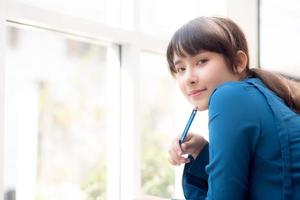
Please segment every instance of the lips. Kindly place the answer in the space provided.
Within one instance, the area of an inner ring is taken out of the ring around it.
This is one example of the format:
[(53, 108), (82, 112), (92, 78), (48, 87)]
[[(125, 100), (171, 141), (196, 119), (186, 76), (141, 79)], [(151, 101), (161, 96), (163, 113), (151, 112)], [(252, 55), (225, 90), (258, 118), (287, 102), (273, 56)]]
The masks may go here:
[(201, 89), (193, 90), (189, 92), (188, 91), (188, 96), (193, 97), (197, 96), (201, 94), (205, 91), (206, 91), (206, 87), (205, 89)]

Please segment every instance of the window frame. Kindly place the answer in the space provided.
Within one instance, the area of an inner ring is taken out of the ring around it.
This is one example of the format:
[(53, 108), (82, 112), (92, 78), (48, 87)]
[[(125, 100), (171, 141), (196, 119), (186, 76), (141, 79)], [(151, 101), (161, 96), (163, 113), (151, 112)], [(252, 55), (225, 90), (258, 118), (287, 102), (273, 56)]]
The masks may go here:
[[(154, 52), (164, 55), (168, 42), (168, 38), (149, 35), (142, 33), (139, 29), (140, 24), (139, 17), (139, 0), (131, 0), (130, 5), (134, 8), (129, 8), (126, 4), (125, 0), (120, 0), (121, 22), (121, 27), (116, 27), (110, 26), (105, 24), (60, 13), (13, 0), (0, 0), (0, 110), (4, 111), (4, 87), (5, 73), (4, 69), (5, 63), (6, 26), (13, 24), (22, 25), (55, 32), (85, 39), (96, 42), (106, 41), (111, 44), (108, 49), (109, 58), (108, 62), (113, 62), (108, 75), (109, 79), (119, 82), (119, 88), (115, 88), (114, 92), (109, 95), (112, 99), (116, 97), (122, 100), (120, 102), (114, 101), (108, 106), (111, 111), (109, 118), (110, 128), (116, 134), (112, 137), (108, 137), (109, 144), (114, 144), (117, 139), (117, 149), (108, 149), (110, 159), (108, 161), (109, 168), (108, 173), (107, 195), (108, 199), (133, 199), (140, 198), (140, 173), (136, 173), (139, 168), (138, 158), (139, 136), (137, 132), (138, 128), (137, 92), (136, 86), (138, 81), (137, 72), (130, 67), (134, 65), (139, 67), (139, 53), (143, 50)], [(258, 22), (257, 17), (258, 1), (244, 0), (227, 0), (228, 16), (243, 24), (250, 44), (250, 51), (255, 53), (251, 56), (253, 65), (257, 64), (258, 40)], [(0, 112), (0, 193), (4, 194), (3, 172), (4, 160), (4, 121), (5, 119), (4, 112)], [(128, 96), (123, 92), (122, 85), (123, 81), (122, 76), (127, 73), (129, 75), (131, 84), (132, 96)], [(132, 30), (124, 28), (126, 23), (132, 19)], [(123, 104), (127, 98), (132, 100), (130, 105)], [(113, 0), (108, 7), (112, 9), (117, 0)], [(129, 191), (123, 188), (124, 184), (129, 186)], [(130, 173), (123, 171), (127, 168), (132, 169)], [(131, 16), (126, 16), (133, 9), (134, 11)], [(118, 163), (116, 167), (112, 168), (112, 163)], [(177, 183), (175, 187), (180, 188), (180, 184)], [(112, 61), (118, 58), (118, 62)], [(116, 73), (119, 78), (116, 80)], [(133, 180), (129, 184), (128, 180)], [(244, 6), (246, 2), (248, 6)]]
[[(5, 89), (4, 83), (5, 73), (4, 69), (5, 63), (5, 55), (6, 35), (5, 29), (6, 11), (7, 6), (6, 3), (8, 3), (4, 0), (0, 0), (0, 194), (4, 194), (4, 171), (4, 122), (5, 118), (4, 113), (4, 92), (4, 87)], [(3, 198), (2, 196), (1, 199)]]

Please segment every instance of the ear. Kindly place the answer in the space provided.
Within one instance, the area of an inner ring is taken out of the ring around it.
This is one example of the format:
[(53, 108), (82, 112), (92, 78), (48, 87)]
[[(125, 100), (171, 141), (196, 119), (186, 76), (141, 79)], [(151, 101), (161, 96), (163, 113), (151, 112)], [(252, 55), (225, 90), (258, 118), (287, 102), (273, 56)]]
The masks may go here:
[(236, 69), (238, 73), (242, 73), (246, 68), (248, 61), (248, 57), (244, 51), (240, 50), (239, 51), (238, 50), (236, 54), (236, 58), (235, 62), (236, 60), (235, 66), (236, 64)]

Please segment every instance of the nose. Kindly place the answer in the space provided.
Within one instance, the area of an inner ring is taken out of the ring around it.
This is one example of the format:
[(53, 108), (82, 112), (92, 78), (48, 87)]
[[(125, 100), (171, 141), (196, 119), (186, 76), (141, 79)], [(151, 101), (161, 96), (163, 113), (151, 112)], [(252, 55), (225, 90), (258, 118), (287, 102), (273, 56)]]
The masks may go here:
[(199, 78), (195, 70), (194, 69), (190, 69), (188, 70), (187, 71), (186, 75), (186, 79), (185, 81), (187, 85), (193, 85), (197, 83), (198, 83), (199, 79)]

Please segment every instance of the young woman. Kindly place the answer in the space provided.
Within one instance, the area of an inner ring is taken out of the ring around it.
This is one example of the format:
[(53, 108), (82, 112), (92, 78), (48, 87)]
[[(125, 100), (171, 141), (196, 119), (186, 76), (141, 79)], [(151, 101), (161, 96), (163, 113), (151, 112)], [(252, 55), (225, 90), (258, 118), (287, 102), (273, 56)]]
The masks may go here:
[[(186, 199), (229, 200), (241, 200), (245, 199), (258, 200), (300, 200), (300, 88), (299, 84), (276, 74), (256, 68), (249, 69), (249, 59), (247, 43), (244, 35), (240, 28), (230, 19), (215, 17), (201, 17), (193, 20), (184, 25), (173, 35), (167, 50), (167, 58), (170, 70), (187, 100), (201, 111), (208, 109), (209, 113), (209, 143), (199, 135), (189, 133), (184, 143), (180, 146), (178, 137), (174, 140), (169, 151), (171, 164), (176, 165), (184, 163), (183, 182), (183, 188)], [(184, 158), (183, 154), (189, 154), (188, 158)]]

